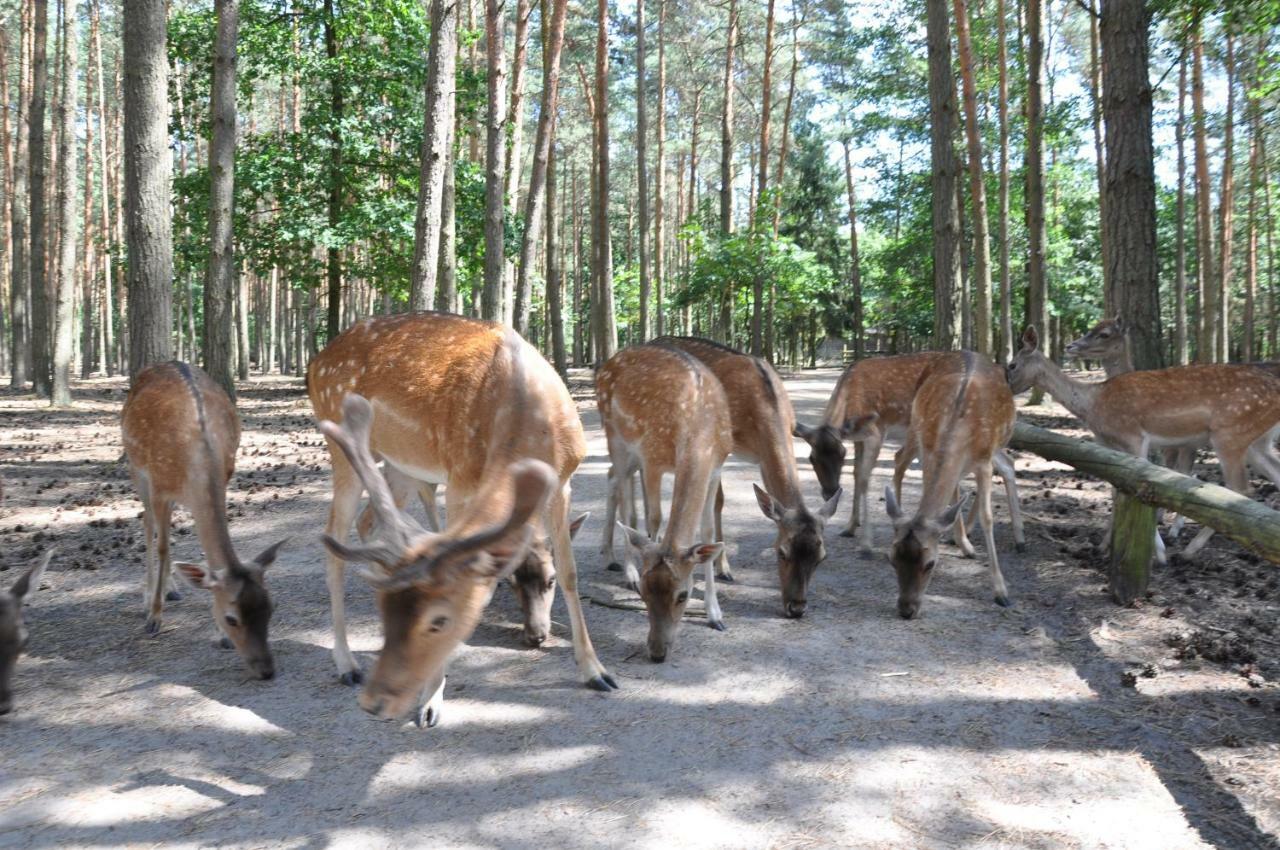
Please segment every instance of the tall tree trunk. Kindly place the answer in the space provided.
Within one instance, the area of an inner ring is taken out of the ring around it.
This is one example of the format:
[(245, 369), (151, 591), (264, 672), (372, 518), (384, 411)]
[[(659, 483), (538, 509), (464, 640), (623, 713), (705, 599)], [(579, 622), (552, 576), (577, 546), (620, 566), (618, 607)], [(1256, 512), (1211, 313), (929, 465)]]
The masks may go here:
[(965, 0), (954, 0), (957, 40), (960, 57), (965, 110), (974, 239), (974, 266), (972, 276), (973, 328), (974, 345), (978, 352), (988, 355), (992, 354), (991, 323), (991, 262), (986, 190), (982, 167), (981, 133), (977, 113), (977, 91), (973, 64), (974, 60), (969, 29), (968, 13)]
[(442, 220), (438, 274), (439, 292), (437, 308), (443, 311), (461, 314), (462, 310), (457, 284), (456, 198), (456, 161), (457, 149), (456, 130), (457, 126), (456, 97), (456, 93), (449, 95), (454, 102), (451, 124), (451, 138), (446, 150), (447, 161), (445, 170), (442, 201)]
[(958, 167), (953, 145), (956, 123), (955, 87), (952, 67), (947, 0), (927, 0), (927, 29), (931, 131), (934, 287), (935, 303), (934, 346), (942, 351), (961, 348), (960, 318), (961, 272), (959, 244), (961, 237), (956, 191)]
[[(552, 359), (553, 364), (563, 379), (567, 374), (567, 368), (564, 329), (563, 300), (564, 291), (562, 262), (557, 219), (556, 152), (553, 145), (548, 151), (546, 159), (546, 202), (545, 206), (546, 228), (546, 280)], [(563, 35), (563, 8), (567, 6), (567, 0), (555, 0), (557, 8), (552, 16), (559, 15), (561, 22), (560, 36)], [(553, 22), (548, 40), (553, 40), (555, 27)]]
[[(326, 54), (330, 67), (330, 143), (328, 221), (330, 232), (335, 236), (342, 215), (343, 185), (343, 161), (341, 124), (344, 112), (344, 83), (339, 62), (339, 48), (334, 0), (324, 0)], [(334, 243), (327, 248), (326, 271), (328, 295), (326, 330), (328, 340), (334, 340), (340, 331), (342, 298), (342, 262), (341, 249)], [(315, 340), (313, 326), (311, 339)]]
[(81, 286), (81, 368), (81, 378), (89, 378), (97, 364), (105, 363), (105, 359), (94, 343), (102, 336), (95, 333), (97, 275), (94, 232), (94, 151), (95, 131), (93, 118), (94, 84), (91, 61), (91, 47), (96, 34), (95, 20), (91, 14), (90, 44), (86, 45), (85, 104), (84, 118), (85, 140), (84, 152), (85, 172), (82, 197), (81, 232), (81, 269), (77, 272)]
[(250, 269), (244, 268), (238, 278), (236, 288), (237, 297), (235, 314), (237, 335), (237, 375), (240, 380), (248, 381), (252, 352), (250, 342), (249, 281)]
[(637, 175), (638, 188), (639, 318), (636, 341), (644, 343), (650, 336), (650, 314), (651, 288), (649, 257), (649, 216), (647, 147), (648, 127), (646, 103), (647, 95), (645, 80), (646, 65), (645, 46), (645, 0), (637, 0), (636, 37), (636, 78), (635, 82), (636, 102)]
[(46, 225), (47, 204), (45, 114), (48, 94), (47, 51), (47, 0), (34, 0), (31, 104), (29, 117), (30, 219), (31, 232), (30, 281), (32, 312), (31, 325), (32, 373), (33, 389), (37, 395), (47, 396), (50, 392), (51, 368), (49, 297), (47, 273), (48, 251)]
[(30, 199), (29, 166), (29, 113), (31, 73), (31, 58), (28, 35), (32, 24), (32, 2), (24, 0), (22, 7), (21, 43), (18, 68), (18, 92), (10, 202), (11, 218), (12, 254), (10, 264), (10, 314), (11, 324), (10, 343), (11, 388), (25, 389), (31, 369), (30, 330), (30, 272), (28, 216)]
[(1013, 355), (1012, 303), (1011, 291), (1009, 237), (1008, 225), (1010, 200), (1009, 141), (1009, 103), (1007, 33), (1007, 12), (1005, 0), (997, 0), (998, 56), (998, 114), (1000, 143), (999, 162), (999, 209), (998, 220), (1000, 252), (1000, 362), (1009, 362)]
[[(1028, 50), (1027, 55), (1028, 88), (1026, 110), (1027, 122), (1026, 145), (1026, 213), (1028, 232), (1028, 271), (1027, 322), (1044, 330), (1045, 339), (1049, 339), (1048, 316), (1048, 295), (1046, 275), (1047, 236), (1045, 214), (1044, 181), (1044, 156), (1042, 79), (1044, 64), (1044, 28), (1042, 0), (1029, 0), (1027, 7)], [(1042, 399), (1042, 393), (1033, 390), (1030, 402), (1038, 404)]]
[(593, 225), (598, 261), (596, 271), (595, 313), (598, 317), (593, 335), (596, 360), (602, 363), (613, 355), (617, 349), (617, 334), (614, 307), (612, 253), (612, 234), (609, 220), (610, 192), (610, 164), (608, 111), (608, 50), (607, 40), (609, 0), (597, 0), (597, 27), (595, 91), (595, 111), (597, 176), (596, 180), (597, 206)]
[(787, 97), (785, 103), (781, 144), (779, 149), (776, 173), (774, 180), (776, 191), (774, 201), (773, 224), (773, 234), (776, 239), (780, 229), (782, 202), (786, 165), (789, 149), (790, 131), (798, 67), (798, 39), (799, 23), (796, 17), (796, 12), (793, 7), (791, 34), (791, 59)]
[(421, 150), (413, 264), (411, 271), (410, 310), (424, 310), (435, 305), (441, 241), (444, 182), (451, 144), (457, 49), (457, 0), (430, 0), (431, 31), (429, 45), (425, 124)]
[(1204, 65), (1201, 23), (1197, 22), (1191, 34), (1193, 59), (1192, 92), (1197, 229), (1199, 337), (1195, 361), (1202, 363), (1212, 363), (1216, 358), (1221, 309), (1218, 296), (1219, 290), (1214, 280), (1212, 219), (1210, 209), (1212, 189), (1209, 174), (1204, 102)]
[[(751, 199), (753, 215), (762, 214), (769, 186), (768, 177), (770, 120), (772, 104), (772, 69), (776, 20), (775, 9), (775, 0), (767, 0), (766, 27), (762, 79), (760, 117), (760, 137), (757, 158), (758, 173), (756, 179), (758, 196)], [(751, 353), (756, 356), (769, 356), (764, 344), (764, 274), (757, 273), (753, 280), (751, 326)]]
[[(10, 59), (8, 51), (8, 35), (0, 35), (0, 105), (0, 155), (0, 240), (0, 372), (8, 366), (9, 348), (5, 314), (9, 307), (7, 295), (13, 251), (12, 233), (13, 181), (13, 147), (11, 143), (11, 114), (14, 110), (10, 107)], [(25, 40), (26, 32), (23, 19), (25, 10), (25, 2), (19, 6), (17, 32), (19, 44)]]
[(78, 0), (63, 0), (63, 21), (61, 83), (62, 88), (59, 106), (61, 178), (59, 197), (60, 260), (56, 293), (51, 401), (54, 406), (68, 406), (72, 401), (70, 387), (72, 363), (74, 358), (77, 246), (79, 239), (75, 200), (77, 185), (77, 157), (75, 149), (75, 126), (78, 108)]
[(103, 368), (108, 376), (114, 376), (116, 369), (115, 340), (114, 334), (115, 312), (113, 302), (113, 251), (111, 207), (109, 185), (108, 128), (101, 42), (101, 0), (93, 0), (92, 6), (91, 47), (96, 77), (96, 97), (97, 119), (99, 131), (98, 146), (100, 184), (100, 230), (102, 242), (103, 312), (102, 332), (105, 357)]
[[(1091, 107), (1091, 119), (1094, 143), (1095, 167), (1099, 198), (1099, 221), (1106, 222), (1106, 174), (1102, 119), (1102, 65), (1100, 55), (1100, 17), (1094, 7), (1094, 1), (1089, 0), (1090, 56), (1088, 83)], [(1099, 239), (1103, 284), (1103, 296), (1104, 312), (1108, 317), (1117, 313), (1117, 301), (1111, 276), (1109, 260), (1109, 234), (1105, 225), (1100, 228)]]
[(1185, 53), (1179, 60), (1178, 110), (1175, 128), (1175, 141), (1177, 153), (1177, 187), (1176, 191), (1175, 260), (1175, 330), (1174, 353), (1175, 365), (1185, 365), (1188, 361), (1187, 287), (1186, 260), (1186, 168), (1185, 145), (1185, 111), (1187, 76), (1187, 63)]
[(656, 132), (656, 152), (654, 186), (653, 294), (655, 309), (655, 332), (658, 337), (665, 334), (665, 310), (664, 299), (667, 268), (666, 249), (666, 162), (665, 158), (667, 97), (666, 92), (666, 35), (667, 0), (659, 0), (657, 89)]
[[(726, 42), (726, 53), (722, 91), (720, 184), (720, 228), (722, 236), (730, 234), (733, 229), (733, 172), (732, 168), (734, 117), (733, 67), (738, 25), (737, 0), (730, 0), (728, 10), (728, 22)], [(731, 334), (730, 330), (726, 328), (727, 339)]]
[(1102, 0), (1103, 114), (1106, 136), (1105, 227), (1112, 250), (1108, 259), (1118, 311), (1127, 321), (1131, 356), (1137, 369), (1159, 368), (1163, 363), (1160, 326), (1154, 161), (1152, 134), (1152, 90), (1149, 80), (1149, 17), (1143, 0)]
[(1235, 35), (1229, 23), (1226, 28), (1226, 47), (1225, 66), (1227, 89), (1227, 99), (1223, 139), (1223, 160), (1220, 196), (1220, 269), (1218, 274), (1220, 314), (1220, 325), (1218, 336), (1217, 360), (1224, 363), (1230, 361), (1231, 288), (1233, 275), (1234, 197), (1234, 134), (1235, 104)]
[[(1250, 127), (1249, 188), (1247, 231), (1246, 282), (1245, 293), (1244, 322), (1241, 358), (1242, 362), (1251, 362), (1258, 357), (1258, 347), (1256, 337), (1256, 301), (1257, 297), (1259, 188), (1262, 175), (1261, 150), (1260, 142), (1263, 130), (1260, 105), (1257, 98), (1250, 98), (1247, 107)], [(1264, 38), (1260, 36), (1255, 52), (1255, 69), (1253, 77), (1256, 85), (1262, 76), (1265, 48)]]
[(209, 234), (210, 252), (204, 287), (204, 327), (202, 356), (206, 372), (235, 400), (232, 354), (233, 314), (238, 285), (233, 235), (234, 200), (234, 174), (237, 118), (236, 99), (236, 44), (238, 32), (238, 0), (216, 0), (217, 24), (211, 108), (212, 128), (208, 151), (210, 180)]
[(850, 272), (850, 286), (852, 301), (854, 344), (855, 357), (860, 360), (865, 354), (865, 335), (857, 226), (855, 186), (851, 161), (850, 139), (844, 138), (843, 143), (846, 187), (848, 203), (848, 214), (850, 229), (850, 249), (851, 253)]
[[(549, 168), (552, 152), (558, 96), (561, 58), (567, 14), (567, 0), (550, 0), (552, 6), (550, 18), (544, 12), (543, 85), (533, 155), (532, 171), (524, 211), (526, 225), (522, 239), (517, 274), (516, 301), (514, 323), (516, 330), (523, 335), (528, 335), (532, 294), (531, 277), (535, 252), (545, 216), (549, 228), (554, 221), (553, 211), (544, 216), (544, 205), (552, 204)], [(548, 232), (547, 243), (549, 275), (554, 235)], [(552, 286), (548, 276), (547, 287)]]
[(505, 37), (505, 0), (486, 0), (485, 26), (487, 59), (487, 104), (485, 222), (484, 226), (485, 244), (482, 316), (488, 320), (501, 321), (505, 313), (502, 302), (503, 290), (504, 256), (503, 252), (505, 207), (503, 194), (505, 173), (504, 151), (506, 92)]
[[(510, 73), (510, 96), (506, 122), (503, 185), (507, 215), (514, 219), (519, 210), (519, 185), (523, 155), (524, 102), (528, 44), (528, 27), (531, 14), (531, 0), (517, 0), (515, 18), (514, 51)], [(502, 287), (502, 322), (514, 326), (516, 275), (514, 258), (504, 256)]]
[(168, 70), (166, 47), (166, 7), (163, 0), (124, 0), (124, 16), (131, 24), (123, 28), (124, 108), (124, 166), (125, 210), (127, 214), (129, 367), (131, 377), (152, 363), (171, 360), (172, 289), (173, 268), (170, 211), (172, 160), (168, 144), (169, 103), (167, 86)]

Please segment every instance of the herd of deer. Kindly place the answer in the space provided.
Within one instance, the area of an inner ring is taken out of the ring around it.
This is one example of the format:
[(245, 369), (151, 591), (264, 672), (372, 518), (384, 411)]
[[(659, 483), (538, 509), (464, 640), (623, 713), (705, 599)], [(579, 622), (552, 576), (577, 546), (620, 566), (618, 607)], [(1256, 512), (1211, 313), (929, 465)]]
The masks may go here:
[[(722, 467), (730, 453), (759, 466), (763, 486), (754, 486), (759, 508), (776, 526), (775, 550), (784, 614), (803, 617), (811, 578), (825, 557), (824, 526), (837, 509), (847, 442), (856, 445), (854, 501), (845, 534), (870, 551), (869, 479), (885, 438), (902, 440), (884, 502), (895, 529), (888, 557), (899, 580), (898, 613), (908, 620), (918, 615), (948, 526), (963, 554), (973, 558), (959, 491), (962, 478), (972, 473), (996, 603), (1010, 605), (992, 533), (991, 481), (997, 470), (1005, 482), (1016, 546), (1025, 547), (1012, 462), (1005, 452), (1016, 418), (1013, 395), (1032, 386), (1043, 388), (1087, 424), (1102, 444), (1145, 457), (1153, 447), (1165, 450), (1167, 462), (1187, 471), (1195, 450), (1207, 443), (1219, 457), (1226, 485), (1243, 493), (1250, 463), (1280, 487), (1280, 368), (1270, 364), (1191, 366), (1133, 372), (1119, 320), (1107, 320), (1067, 348), (1073, 356), (1102, 361), (1108, 377), (1098, 384), (1071, 380), (1040, 351), (1034, 328), (1005, 370), (975, 352), (926, 353), (861, 360), (840, 376), (819, 426), (798, 424), (782, 381), (768, 362), (705, 340), (668, 336), (621, 351), (597, 370), (596, 397), (611, 461), (603, 553), (642, 599), (649, 618), (648, 654), (659, 662), (670, 652), (700, 564), (705, 570), (705, 617), (710, 628), (726, 628), (714, 584), (733, 580), (722, 535)], [(557, 582), (567, 606), (579, 679), (593, 690), (612, 691), (618, 684), (595, 654), (584, 620), (571, 540), (587, 516), (570, 516), (570, 480), (587, 452), (582, 422), (564, 383), (542, 356), (510, 328), (451, 315), (420, 313), (365, 319), (338, 336), (308, 367), (307, 390), (332, 458), (333, 494), (324, 540), (334, 635), (333, 657), (343, 683), (364, 683), (359, 705), (382, 719), (413, 715), (421, 726), (439, 722), (447, 658), (472, 632), (500, 580), (509, 580), (523, 609), (525, 642), (536, 647), (546, 640)], [(269, 680), (276, 671), (267, 638), (273, 607), (265, 578), (284, 540), (244, 563), (230, 544), (224, 500), (240, 438), (240, 420), (228, 395), (198, 368), (175, 362), (150, 367), (136, 376), (123, 411), (123, 445), (145, 509), (147, 633), (157, 634), (170, 585), (169, 523), (176, 502), (190, 510), (207, 562), (175, 564), (190, 585), (209, 591), (222, 646), (235, 649), (255, 676)], [(347, 643), (343, 570), (354, 562), (374, 590), (386, 641), (367, 683)], [(48, 562), (49, 553), (0, 597), (0, 715), (11, 710), (10, 676), (26, 639), (20, 608)], [(825, 503), (811, 511), (802, 496), (792, 436), (806, 441)], [(922, 464), (922, 499), (911, 517), (900, 508), (902, 475), (916, 457)], [(426, 528), (404, 509), (413, 494), (426, 506)], [(665, 525), (661, 503), (663, 476), (674, 476)], [(434, 498), (443, 483), (447, 523), (440, 524)], [(1213, 532), (1205, 527), (1185, 550), (1194, 555)], [(615, 526), (627, 540), (621, 563), (613, 547)], [(635, 479), (639, 479), (645, 530), (638, 529)], [(360, 543), (347, 540), (354, 524)]]

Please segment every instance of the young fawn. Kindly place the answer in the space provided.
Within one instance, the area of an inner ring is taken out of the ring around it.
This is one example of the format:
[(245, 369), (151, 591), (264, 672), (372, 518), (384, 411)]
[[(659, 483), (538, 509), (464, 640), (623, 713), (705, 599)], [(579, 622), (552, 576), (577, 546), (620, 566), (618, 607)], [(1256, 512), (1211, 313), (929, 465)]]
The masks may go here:
[(264, 578), (285, 540), (270, 546), (248, 563), (242, 562), (232, 546), (226, 519), (226, 486), (233, 472), (240, 436), (240, 421), (230, 397), (198, 367), (175, 361), (151, 366), (136, 375), (123, 409), (123, 442), (132, 477), (144, 507), (144, 529), (146, 536), (146, 633), (159, 634), (170, 567), (169, 537), (172, 508), (179, 503), (191, 512), (207, 564), (177, 562), (177, 569), (192, 586), (210, 592), (215, 625), (257, 677), (270, 680), (276, 672), (267, 637), (273, 606)]
[(44, 552), (39, 561), (28, 569), (8, 590), (0, 594), (0, 715), (9, 714), (13, 709), (12, 678), (19, 657), (26, 647), (28, 636), (23, 617), (23, 606), (26, 595), (38, 587), (42, 575), (55, 551), (51, 548)]

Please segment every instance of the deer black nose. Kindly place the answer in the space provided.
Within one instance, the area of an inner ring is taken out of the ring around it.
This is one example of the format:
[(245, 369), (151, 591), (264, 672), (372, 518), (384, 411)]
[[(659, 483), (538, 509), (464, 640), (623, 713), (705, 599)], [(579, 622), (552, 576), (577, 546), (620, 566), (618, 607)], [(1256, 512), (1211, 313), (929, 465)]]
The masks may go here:
[(919, 603), (915, 602), (910, 602), (900, 601), (898, 604), (898, 612), (901, 618), (908, 620), (914, 619), (918, 615), (920, 607)]
[(650, 652), (650, 657), (653, 662), (658, 663), (663, 663), (666, 658), (666, 651), (660, 653), (654, 652)]
[(7, 697), (0, 699), (0, 715), (6, 715), (12, 712), (13, 706), (11, 699)]
[(786, 603), (786, 614), (788, 618), (797, 619), (802, 618), (807, 609), (807, 602), (804, 600), (794, 600)]

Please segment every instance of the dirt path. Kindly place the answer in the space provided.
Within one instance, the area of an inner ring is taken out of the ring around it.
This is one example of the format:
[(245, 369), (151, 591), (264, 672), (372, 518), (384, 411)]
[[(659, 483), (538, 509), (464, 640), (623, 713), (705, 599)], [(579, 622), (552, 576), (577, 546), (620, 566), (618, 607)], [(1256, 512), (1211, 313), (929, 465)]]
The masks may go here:
[[(1255, 601), (1253, 652), (1265, 654), (1251, 668), (1174, 658), (1165, 637), (1207, 629), (1221, 611), (1199, 611), (1183, 589), (1199, 588), (1202, 600), (1244, 563), (1249, 594), (1276, 576), (1272, 565), (1249, 565), (1223, 543), (1228, 572), (1172, 568), (1145, 609), (1121, 611), (1107, 602), (1089, 560), (1107, 492), (1045, 465), (1017, 460), (1027, 504), (1028, 554), (1014, 555), (1005, 506), (998, 500), (996, 538), (1015, 607), (1004, 611), (991, 603), (984, 561), (964, 561), (949, 546), (920, 621), (902, 622), (894, 615), (895, 580), (881, 553), (862, 560), (833, 527), (804, 620), (783, 620), (771, 555), (772, 526), (760, 516), (750, 489), (756, 471), (734, 460), (726, 471), (726, 531), (738, 583), (721, 589), (728, 633), (687, 623), (670, 661), (655, 666), (643, 655), (644, 614), (589, 604), (586, 615), (598, 652), (623, 685), (611, 696), (578, 687), (560, 604), (555, 636), (539, 651), (520, 646), (515, 598), (501, 589), (476, 634), (452, 664), (443, 724), (430, 732), (380, 723), (362, 713), (333, 670), (319, 533), (328, 507), (325, 454), (297, 381), (257, 380), (244, 393), (245, 438), (231, 498), (233, 538), (245, 553), (287, 534), (294, 539), (269, 577), (279, 609), (271, 631), (280, 673), (273, 682), (249, 681), (233, 654), (214, 649), (207, 603), (193, 592), (167, 608), (164, 632), (154, 640), (143, 635), (140, 509), (119, 459), (120, 382), (86, 382), (73, 412), (47, 413), (22, 396), (0, 396), (0, 461), (7, 497), (0, 518), (0, 561), (17, 568), (52, 540), (62, 549), (30, 607), (31, 653), (18, 668), (15, 715), (0, 719), (0, 846), (449, 847), (1115, 847), (1267, 847), (1280, 829), (1280, 695), (1263, 680), (1274, 673), (1274, 600)], [(594, 406), (583, 399), (591, 454), (575, 480), (575, 505), (594, 513), (575, 545), (585, 592), (604, 599), (620, 594), (599, 555), (606, 462)], [(367, 667), (381, 641), (371, 593), (353, 576), (347, 594), (353, 647)], [(802, 419), (817, 417), (836, 374), (821, 370), (787, 381)], [(175, 554), (194, 558), (198, 548), (184, 513)], [(879, 545), (890, 534), (880, 501), (872, 505)], [(802, 479), (814, 505), (818, 487), (806, 466)], [(906, 502), (914, 505), (919, 478), (911, 472)], [(875, 488), (888, 480), (886, 450)]]

